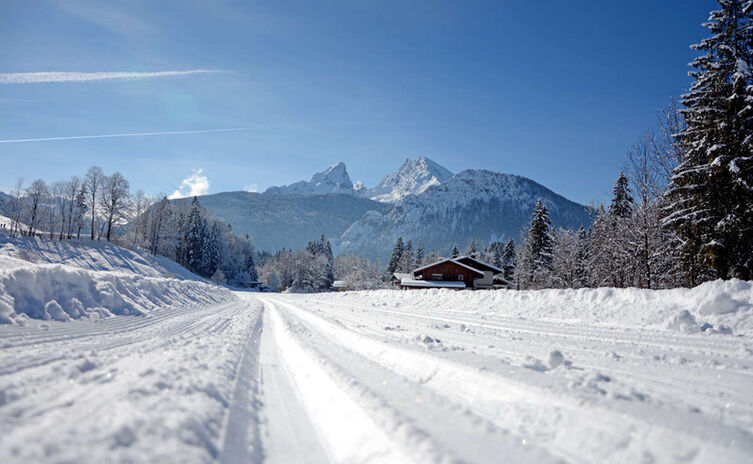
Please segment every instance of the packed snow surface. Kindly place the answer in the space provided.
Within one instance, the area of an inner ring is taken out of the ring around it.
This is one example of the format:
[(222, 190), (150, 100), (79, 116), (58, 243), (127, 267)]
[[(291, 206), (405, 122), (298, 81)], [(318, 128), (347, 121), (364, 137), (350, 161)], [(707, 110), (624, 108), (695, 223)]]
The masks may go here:
[(237, 292), (232, 300), (153, 309), (145, 316), (124, 315), (96, 321), (89, 319), (0, 327), (0, 462), (127, 462), (406, 463), (577, 462), (737, 463), (753, 461), (753, 285), (750, 281), (709, 282), (697, 288), (662, 291), (623, 289), (516, 291), (389, 290), (299, 295)]

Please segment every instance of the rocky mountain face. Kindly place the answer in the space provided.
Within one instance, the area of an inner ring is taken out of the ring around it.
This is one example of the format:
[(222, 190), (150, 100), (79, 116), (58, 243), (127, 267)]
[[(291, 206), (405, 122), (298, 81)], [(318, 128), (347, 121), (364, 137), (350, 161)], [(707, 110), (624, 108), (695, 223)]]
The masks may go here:
[(416, 243), (422, 239), (426, 252), (433, 250), (447, 255), (454, 244), (464, 250), (473, 239), (481, 246), (493, 240), (519, 239), (528, 223), (537, 200), (541, 198), (549, 208), (553, 226), (576, 228), (589, 225), (589, 209), (561, 196), (525, 177), (482, 170), (467, 170), (454, 174), (429, 158), (421, 157), (414, 160), (406, 160), (398, 170), (384, 177), (376, 187), (369, 189), (360, 182), (353, 184), (343, 163), (338, 163), (304, 181), (281, 187), (271, 187), (263, 193), (228, 192), (200, 197), (200, 203), (217, 217), (229, 223), (236, 233), (249, 233), (259, 250), (274, 251), (283, 247), (297, 249), (323, 234), (331, 241), (336, 253), (348, 252), (385, 262), (398, 236)]
[(264, 192), (270, 194), (284, 194), (319, 195), (333, 193), (339, 193), (354, 194), (356, 191), (347, 172), (345, 163), (339, 162), (324, 170), (313, 175), (310, 181), (300, 181), (289, 185), (277, 187), (270, 187)]
[(517, 241), (528, 223), (537, 200), (541, 198), (549, 209), (553, 226), (575, 228), (588, 225), (590, 220), (588, 209), (557, 194), (532, 180), (519, 176), (483, 170), (465, 170), (442, 182), (430, 185), (419, 193), (408, 195), (393, 203), (388, 213), (384, 214), (377, 211), (370, 211), (348, 228), (336, 242), (338, 251), (352, 253), (384, 261), (398, 237), (402, 236), (404, 240), (423, 241), (425, 251), (434, 250), (446, 255), (456, 243), (460, 249), (465, 249), (473, 239), (479, 244), (512, 237)]
[(435, 162), (422, 156), (415, 160), (406, 159), (398, 170), (384, 177), (377, 186), (368, 192), (369, 197), (374, 200), (393, 203), (411, 194), (420, 194), (433, 185), (438, 185), (453, 176), (452, 172)]

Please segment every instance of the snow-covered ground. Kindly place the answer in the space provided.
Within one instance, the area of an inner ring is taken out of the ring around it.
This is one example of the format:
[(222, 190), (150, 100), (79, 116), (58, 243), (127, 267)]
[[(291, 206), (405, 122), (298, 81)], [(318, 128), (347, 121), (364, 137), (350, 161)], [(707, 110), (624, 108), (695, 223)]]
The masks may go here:
[[(27, 307), (45, 308), (47, 297), (65, 301), (79, 279), (92, 279), (87, 288), (113, 283), (111, 290), (141, 310), (101, 319), (96, 310), (66, 322), (13, 316), (15, 324), (0, 325), (0, 462), (208, 462), (325, 463), (648, 462), (732, 463), (753, 461), (753, 283), (737, 281), (709, 283), (693, 290), (651, 291), (610, 289), (526, 292), (381, 291), (304, 295), (266, 294), (210, 290), (207, 299), (179, 298), (167, 291), (163, 301), (141, 302), (135, 281), (155, 281), (154, 294), (167, 282), (211, 286), (198, 280), (165, 278), (165, 264), (106, 245), (40, 243), (24, 257), (46, 256), (40, 264), (18, 259), (21, 242), (0, 247), (0, 301), (18, 302), (7, 283), (23, 281), (21, 272), (32, 274), (28, 292), (45, 295)], [(82, 247), (69, 259), (48, 247)], [(120, 256), (108, 266), (102, 261), (110, 252)], [(102, 302), (109, 315), (119, 313)], [(114, 273), (120, 286), (107, 279)]]
[(141, 314), (166, 306), (189, 306), (226, 301), (235, 298), (227, 290), (207, 282), (168, 259), (141, 254), (103, 242), (79, 241), (58, 241), (42, 239), (16, 238), (0, 235), (0, 323), (25, 324), (35, 319), (63, 321), (85, 317), (107, 317), (112, 315)]

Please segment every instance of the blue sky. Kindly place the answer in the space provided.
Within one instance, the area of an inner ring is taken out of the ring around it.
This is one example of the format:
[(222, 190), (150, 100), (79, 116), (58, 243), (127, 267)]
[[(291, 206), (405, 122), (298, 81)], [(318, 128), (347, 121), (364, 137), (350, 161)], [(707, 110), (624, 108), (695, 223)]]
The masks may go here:
[[(655, 122), (655, 111), (689, 86), (687, 63), (695, 56), (688, 46), (707, 35), (700, 24), (716, 6), (715, 1), (575, 1), (571, 2), (453, 1), (205, 1), (201, 0), (100, 2), (91, 0), (27, 1), (0, 0), (0, 141), (68, 136), (244, 128), (248, 130), (12, 143), (0, 143), (0, 190), (7, 190), (17, 177), (62, 180), (97, 164), (107, 172), (119, 170), (138, 188), (152, 194), (173, 192), (192, 172), (206, 178), (211, 192), (267, 187), (303, 179), (337, 161), (345, 161), (353, 181), (361, 180), (371, 187), (408, 157), (427, 156), (454, 171), (477, 167), (527, 176), (578, 202), (606, 201), (628, 147)], [(106, 79), (78, 81), (75, 75), (44, 75), (41, 79), (64, 81), (25, 83), (30, 72), (128, 73)], [(140, 73), (192, 70), (222, 71), (155, 77)]]

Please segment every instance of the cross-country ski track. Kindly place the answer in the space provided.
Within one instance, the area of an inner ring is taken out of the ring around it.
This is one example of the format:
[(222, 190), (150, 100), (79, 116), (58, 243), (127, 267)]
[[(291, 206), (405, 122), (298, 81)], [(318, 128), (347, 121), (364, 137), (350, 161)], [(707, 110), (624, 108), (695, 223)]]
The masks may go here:
[(166, 307), (142, 316), (121, 316), (102, 319), (0, 327), (0, 462), (50, 462), (401, 463), (570, 462), (749, 462), (753, 457), (753, 351), (748, 337), (683, 333), (649, 328), (635, 329), (491, 315), (469, 311), (392, 305), (388, 290), (383, 300), (311, 295), (290, 295), (238, 292), (227, 302), (195, 307)]

